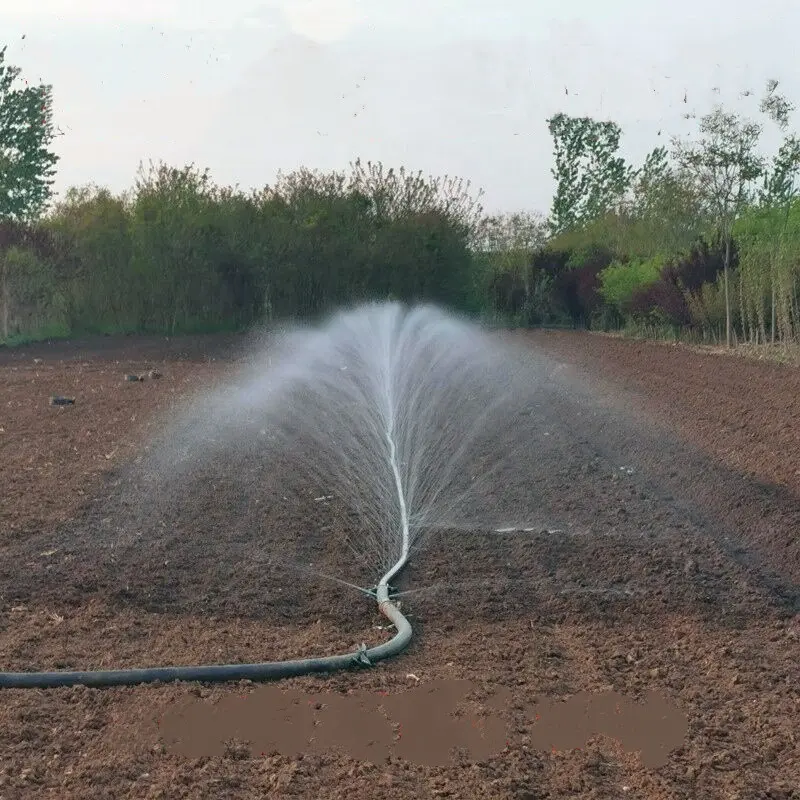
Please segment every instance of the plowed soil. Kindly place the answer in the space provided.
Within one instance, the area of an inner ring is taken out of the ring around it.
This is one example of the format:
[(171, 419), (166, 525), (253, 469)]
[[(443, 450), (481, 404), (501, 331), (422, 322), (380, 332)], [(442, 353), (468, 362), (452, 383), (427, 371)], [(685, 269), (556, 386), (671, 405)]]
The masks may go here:
[[(480, 696), (503, 690), (513, 699), (503, 710), (509, 739), (491, 756), (438, 767), (393, 756), (370, 763), (348, 752), (254, 753), (232, 746), (222, 753), (188, 757), (166, 748), (158, 722), (169, 709), (191, 697), (206, 704), (255, 691), (253, 686), (169, 684), (110, 689), (0, 690), (0, 799), (15, 798), (513, 798), (800, 799), (800, 369), (588, 334), (538, 332), (512, 335), (553, 365), (518, 433), (529, 446), (509, 460), (490, 494), (476, 499), (474, 528), (439, 531), (402, 576), (403, 607), (416, 633), (404, 654), (364, 670), (288, 680), (279, 686), (310, 694), (401, 693), (440, 680), (469, 680)], [(171, 340), (134, 338), (37, 345), (0, 353), (0, 670), (83, 669), (274, 660), (341, 653), (389, 638), (371, 601), (346, 587), (266, 563), (264, 550), (333, 575), (346, 558), (324, 534), (326, 511), (315, 498), (279, 494), (292, 460), (270, 472), (249, 458), (205, 464), (173, 505), (168, 523), (136, 490), (135, 462), (171, 407), (223, 377), (250, 344), (233, 336)], [(657, 695), (687, 720), (684, 738), (656, 766), (613, 737), (595, 734), (571, 748), (545, 748), (523, 712), (529, 703), (611, 692), (637, 702)], [(265, 501), (258, 530), (251, 525), (254, 495), (241, 492), (242, 474)], [(75, 397), (75, 406), (55, 407), (48, 403), (52, 394)], [(163, 377), (129, 383), (124, 377), (153, 369)], [(528, 531), (497, 533), (497, 527), (523, 527)]]

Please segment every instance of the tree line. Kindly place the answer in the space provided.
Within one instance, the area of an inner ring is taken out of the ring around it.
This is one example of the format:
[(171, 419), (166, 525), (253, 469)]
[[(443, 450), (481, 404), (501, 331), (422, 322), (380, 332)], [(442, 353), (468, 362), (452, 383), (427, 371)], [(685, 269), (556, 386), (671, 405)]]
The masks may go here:
[(459, 180), (424, 179), (422, 175), (384, 169), (382, 165), (354, 163), (348, 174), (300, 170), (280, 177), (273, 186), (250, 192), (214, 185), (207, 172), (190, 166), (179, 169), (156, 163), (141, 169), (131, 193), (119, 196), (97, 186), (72, 190), (36, 225), (36, 248), (21, 243), (5, 251), (5, 265), (12, 278), (12, 305), (17, 315), (15, 322), (31, 329), (48, 321), (72, 332), (184, 332), (238, 329), (263, 320), (309, 319), (342, 305), (376, 297), (391, 297), (409, 302), (419, 299), (468, 309), (473, 301), (469, 232), (480, 207)]
[(208, 172), (194, 166), (142, 165), (130, 191), (118, 194), (94, 185), (73, 188), (52, 203), (55, 168), (52, 86), (19, 85), (20, 70), (5, 64), (5, 50), (0, 50), (0, 341), (81, 333), (206, 331), (243, 328), (262, 321), (313, 318), (339, 306), (373, 298), (432, 302), (502, 324), (577, 326), (761, 343), (795, 341), (800, 333), (800, 200), (798, 194), (800, 140), (789, 130), (793, 107), (771, 80), (760, 101), (757, 113), (782, 133), (781, 145), (770, 160), (760, 152), (763, 124), (716, 107), (698, 121), (696, 135), (655, 149), (635, 168), (620, 155), (622, 132), (617, 123), (558, 114), (547, 121), (553, 141), (555, 192), (548, 215), (527, 212), (488, 217), (481, 206), (482, 194), (461, 178), (431, 176), (357, 160), (345, 171), (322, 172), (304, 168), (278, 177), (273, 185), (250, 191), (216, 185)]
[[(654, 147), (640, 167), (631, 166), (619, 153), (622, 132), (617, 123), (559, 114), (547, 120), (554, 144), (556, 190), (548, 218), (519, 219), (506, 226), (505, 241), (539, 239), (526, 260), (509, 261), (508, 248), (495, 248), (494, 305), (524, 324), (544, 324), (559, 320), (590, 328), (634, 330), (714, 341), (754, 343), (796, 342), (800, 333), (800, 138), (789, 128), (794, 105), (778, 91), (778, 81), (770, 80), (756, 109), (764, 122), (731, 112), (719, 104), (699, 119), (694, 137), (672, 138), (670, 147)], [(760, 149), (766, 123), (777, 126), (782, 142), (770, 159)]]

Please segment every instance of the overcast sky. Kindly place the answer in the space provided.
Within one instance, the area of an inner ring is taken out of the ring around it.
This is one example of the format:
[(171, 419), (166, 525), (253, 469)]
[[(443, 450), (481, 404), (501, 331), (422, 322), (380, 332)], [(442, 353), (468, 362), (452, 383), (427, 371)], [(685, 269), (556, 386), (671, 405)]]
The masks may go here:
[(796, 40), (800, 24), (800, 1), (764, 0), (754, 4), (727, 0), (445, 0), (77, 0), (0, 0), (0, 27), (9, 62), (22, 68), (25, 79), (53, 83), (57, 123), (66, 135), (56, 140), (60, 160), (57, 188), (93, 182), (121, 191), (131, 185), (140, 160), (207, 166), (217, 182), (258, 188), (294, 167), (345, 168), (354, 158), (465, 178), (485, 190), (484, 206), (492, 210), (548, 210), (552, 193), (551, 144), (545, 120), (556, 111), (614, 119), (622, 125), (624, 153), (636, 162), (670, 134), (687, 134), (695, 123), (681, 118), (687, 112), (705, 113), (719, 100), (754, 116), (766, 79), (775, 77), (792, 100), (800, 101)]

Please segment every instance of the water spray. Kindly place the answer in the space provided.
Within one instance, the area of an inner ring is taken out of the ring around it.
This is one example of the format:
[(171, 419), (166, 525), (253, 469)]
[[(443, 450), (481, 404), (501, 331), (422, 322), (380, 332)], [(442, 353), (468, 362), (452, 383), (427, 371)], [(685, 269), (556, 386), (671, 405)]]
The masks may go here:
[(229, 388), (217, 397), (203, 396), (200, 408), (181, 417), (165, 437), (166, 445), (151, 470), (158, 482), (175, 481), (214, 443), (234, 444), (244, 452), (249, 447), (281, 447), (294, 455), (305, 445), (314, 456), (302, 462), (314, 481), (336, 481), (340, 493), (360, 514), (364, 538), (358, 542), (366, 565), (379, 558), (384, 574), (373, 589), (361, 589), (397, 631), (386, 643), (335, 656), (274, 662), (91, 671), (0, 673), (0, 688), (110, 687), (173, 681), (225, 682), (242, 680), (261, 681), (370, 666), (401, 653), (410, 643), (413, 629), (395, 601), (391, 586), (420, 543), (421, 531), (432, 531), (452, 514), (468, 490), (458, 484), (465, 472), (463, 458), (475, 441), (486, 435), (493, 455), (504, 451), (496, 432), (515, 417), (507, 403), (519, 366), (508, 363), (509, 348), (501, 350), (478, 328), (432, 308), (406, 310), (396, 304), (374, 304), (336, 315), (322, 330), (295, 332), (263, 362), (245, 377), (245, 389)]

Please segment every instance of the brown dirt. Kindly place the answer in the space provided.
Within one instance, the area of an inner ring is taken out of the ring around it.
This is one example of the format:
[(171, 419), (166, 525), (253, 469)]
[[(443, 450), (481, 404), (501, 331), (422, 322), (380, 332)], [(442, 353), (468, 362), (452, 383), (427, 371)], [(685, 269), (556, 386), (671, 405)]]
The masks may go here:
[[(532, 333), (517, 338), (553, 359), (553, 380), (543, 385), (532, 413), (520, 421), (520, 440), (529, 444), (476, 507), (477, 530), (444, 530), (404, 573), (401, 588), (429, 588), (402, 598), (417, 635), (405, 654), (366, 671), (288, 680), (285, 686), (308, 693), (400, 692), (441, 679), (466, 679), (483, 691), (510, 690), (509, 744), (492, 757), (467, 765), (433, 768), (395, 758), (372, 765), (342, 753), (247, 757), (234, 748), (219, 756), (192, 759), (163, 749), (158, 718), (196, 691), (207, 704), (253, 687), (167, 685), (116, 689), (4, 690), (0, 721), (0, 798), (133, 798), (392, 797), (573, 798), (800, 798), (800, 692), (800, 464), (797, 460), (800, 372), (795, 369), (695, 353), (681, 348), (577, 334)], [(100, 668), (292, 658), (341, 652), (386, 635), (369, 601), (331, 583), (304, 580), (262, 560), (260, 532), (252, 528), (252, 498), (230, 475), (247, 476), (248, 489), (273, 498), (279, 477), (248, 458), (205, 465), (165, 523), (154, 510), (126, 505), (137, 488), (129, 467), (165, 412), (188, 393), (223, 376), (241, 340), (199, 337), (172, 341), (111, 339), (0, 352), (0, 663), (5, 670)], [(655, 691), (689, 720), (685, 741), (655, 768), (608, 737), (594, 736), (579, 750), (542, 751), (521, 711), (533, 701), (609, 692), (640, 700)], [(262, 512), (272, 551), (334, 572), (344, 557), (319, 533), (324, 511), (294, 495)], [(491, 534), (485, 523), (493, 515), (537, 529), (527, 534)], [(113, 526), (144, 534), (110, 555)], [(165, 375), (160, 381), (125, 383), (124, 374), (156, 367)], [(75, 395), (77, 405), (61, 409), (47, 405), (51, 393)]]

